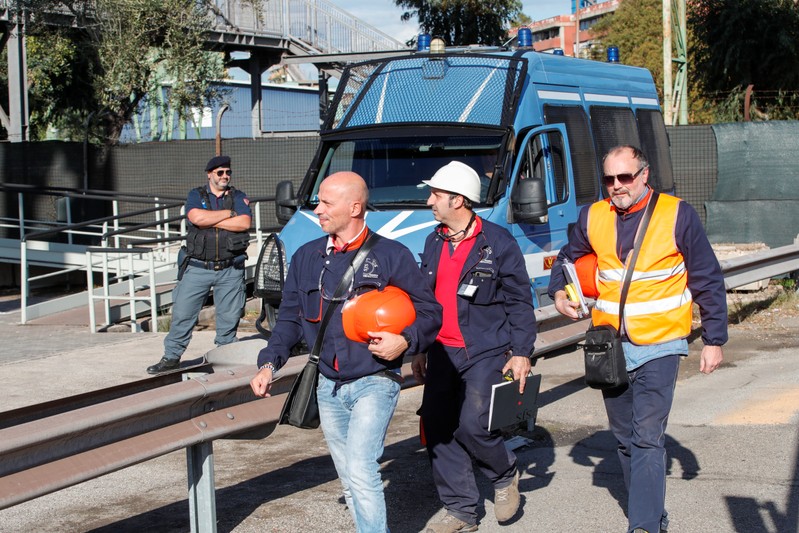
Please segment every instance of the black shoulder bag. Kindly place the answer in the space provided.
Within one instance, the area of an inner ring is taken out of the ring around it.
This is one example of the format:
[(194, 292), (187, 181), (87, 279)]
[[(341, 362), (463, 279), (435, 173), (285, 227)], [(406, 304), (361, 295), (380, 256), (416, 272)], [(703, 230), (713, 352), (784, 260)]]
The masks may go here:
[[(626, 370), (626, 363), (621, 340), (620, 331), (611, 325), (592, 326), (586, 331), (585, 342), (579, 346), (584, 348), (585, 370), (585, 381), (588, 386), (595, 389), (609, 389), (628, 384), (628, 376)], [(633, 249), (633, 254), (626, 270), (620, 297), (619, 310), (619, 324), (622, 325), (624, 307), (631, 279), (643, 239), (658, 198), (658, 193), (653, 190), (651, 197), (639, 226), (638, 233)]]
[(314, 429), (319, 427), (320, 421), (318, 408), (316, 388), (318, 379), (318, 365), (322, 344), (326, 329), (334, 310), (338, 307), (340, 298), (347, 289), (356, 271), (361, 265), (374, 244), (379, 239), (373, 232), (362, 245), (336, 288), (332, 300), (326, 309), (321, 322), (320, 329), (309, 355), (308, 362), (300, 374), (296, 377), (284, 404), (279, 419), (279, 424), (286, 424), (305, 429)]

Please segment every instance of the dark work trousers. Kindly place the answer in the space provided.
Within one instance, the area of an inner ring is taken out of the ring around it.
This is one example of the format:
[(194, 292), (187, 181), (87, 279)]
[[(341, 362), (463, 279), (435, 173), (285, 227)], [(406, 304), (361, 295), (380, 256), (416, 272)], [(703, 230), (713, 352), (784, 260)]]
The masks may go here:
[(680, 359), (680, 355), (670, 355), (652, 360), (629, 373), (630, 385), (625, 389), (604, 390), (603, 396), (611, 430), (619, 442), (618, 453), (628, 494), (628, 509), (629, 531), (639, 528), (655, 533), (668, 523), (665, 507), (666, 467), (665, 433), (669, 414), (672, 404)]
[(501, 371), (506, 361), (503, 355), (485, 358), (472, 364), (467, 358), (465, 349), (448, 347), (436, 342), (428, 351), (427, 368), (422, 407), (422, 419), (434, 480), (440, 499), (450, 514), (471, 524), (476, 523), (479, 494), (472, 466), (472, 458), (496, 488), (502, 488), (511, 483), (516, 470), (514, 454), (506, 449), (501, 433), (487, 431), (492, 385), (502, 381)]

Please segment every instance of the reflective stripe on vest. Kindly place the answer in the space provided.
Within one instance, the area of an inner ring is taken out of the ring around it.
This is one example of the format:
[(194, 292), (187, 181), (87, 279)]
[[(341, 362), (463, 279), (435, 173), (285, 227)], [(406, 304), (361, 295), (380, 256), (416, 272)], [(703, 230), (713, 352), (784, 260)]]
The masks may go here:
[[(632, 276), (624, 311), (624, 329), (631, 342), (643, 345), (660, 343), (686, 337), (690, 334), (692, 313), (692, 298), (687, 286), (687, 274), (682, 254), (677, 249), (674, 234), (680, 199), (660, 193), (659, 199), (643, 242)], [(608, 324), (619, 327), (618, 315), (621, 289), (626, 266), (617, 257), (616, 213), (609, 202), (604, 201), (591, 205), (588, 216), (588, 238), (598, 257), (598, 284), (599, 296), (592, 314), (592, 320), (595, 325)]]

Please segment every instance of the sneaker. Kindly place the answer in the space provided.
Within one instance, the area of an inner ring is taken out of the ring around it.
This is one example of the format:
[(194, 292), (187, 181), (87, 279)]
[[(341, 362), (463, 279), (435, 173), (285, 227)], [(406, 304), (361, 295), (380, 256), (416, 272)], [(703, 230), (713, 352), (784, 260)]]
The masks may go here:
[(494, 508), (495, 515), (498, 522), (504, 522), (510, 520), (515, 515), (518, 510), (520, 502), (520, 496), (518, 488), (519, 476), (518, 470), (514, 476), (511, 484), (503, 488), (495, 489)]
[(444, 517), (441, 521), (432, 523), (427, 526), (424, 533), (446, 533), (469, 532), (473, 532), (478, 530), (478, 524), (469, 524), (469, 523), (461, 520), (454, 516), (448, 513)]
[(158, 374), (169, 371), (178, 369), (180, 366), (180, 359), (170, 359), (163, 357), (159, 362), (154, 365), (150, 366), (146, 369), (147, 373), (153, 375)]

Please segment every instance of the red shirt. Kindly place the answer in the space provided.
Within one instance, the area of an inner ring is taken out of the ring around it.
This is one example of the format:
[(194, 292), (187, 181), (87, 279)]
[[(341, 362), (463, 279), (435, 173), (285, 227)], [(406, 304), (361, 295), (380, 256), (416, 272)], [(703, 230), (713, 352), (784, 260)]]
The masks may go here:
[(452, 244), (447, 242), (443, 245), (436, 276), (435, 298), (443, 307), (442, 326), (436, 340), (447, 346), (456, 347), (466, 347), (460, 328), (458, 320), (457, 292), (461, 281), (461, 274), (467, 258), (475, 243), (475, 237), (481, 232), (482, 226), (481, 219), (476, 216), (474, 230), (472, 235), (462, 240), (454, 250)]
[[(359, 249), (365, 241), (369, 232), (367, 227), (364, 223), (364, 226), (360, 233), (351, 241), (345, 244), (340, 248), (336, 248), (331, 237), (328, 238), (327, 249), (328, 254), (333, 253), (342, 253), (346, 251)], [(337, 357), (334, 357), (333, 365), (335, 370), (339, 370)]]

